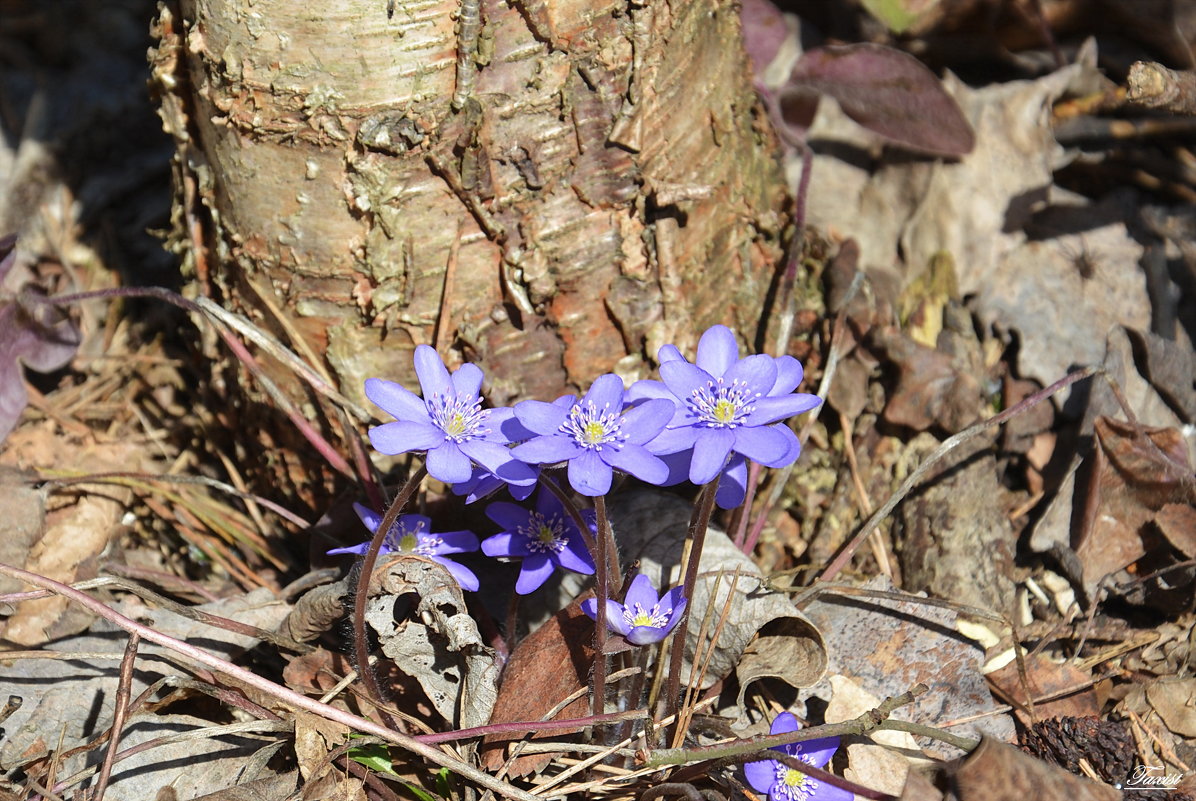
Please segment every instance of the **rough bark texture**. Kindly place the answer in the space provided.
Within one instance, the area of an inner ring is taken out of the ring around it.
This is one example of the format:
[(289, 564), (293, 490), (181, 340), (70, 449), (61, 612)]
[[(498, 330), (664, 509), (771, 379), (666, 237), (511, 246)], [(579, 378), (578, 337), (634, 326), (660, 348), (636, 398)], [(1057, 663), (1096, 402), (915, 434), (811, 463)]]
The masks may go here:
[(449, 362), (468, 358), (484, 368), (489, 398), (497, 403), (585, 388), (602, 371), (641, 376), (661, 343), (691, 344), (704, 326), (721, 320), (753, 336), (775, 271), (785, 191), (771, 131), (757, 109), (733, 0), (512, 0), (376, 0), (338, 0), (315, 4), (278, 0), (183, 0), (160, 8), (158, 49), (152, 54), (165, 124), (179, 144), (176, 220), (199, 289), (324, 357), (346, 395), (360, 400), (362, 380), (376, 374), (414, 386), (410, 352), (419, 343), (434, 343)]

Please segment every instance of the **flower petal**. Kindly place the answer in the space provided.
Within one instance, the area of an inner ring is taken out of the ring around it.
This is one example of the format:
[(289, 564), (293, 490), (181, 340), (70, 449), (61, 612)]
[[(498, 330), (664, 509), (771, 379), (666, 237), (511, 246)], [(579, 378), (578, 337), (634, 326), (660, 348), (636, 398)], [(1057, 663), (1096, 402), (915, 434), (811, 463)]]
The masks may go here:
[(794, 732), (800, 728), (800, 724), (792, 713), (786, 711), (779, 714), (774, 719), (770, 726), (770, 735), (780, 734)]
[(658, 455), (668, 455), (691, 449), (698, 435), (698, 429), (692, 426), (683, 426), (685, 427), (666, 429), (645, 445), (649, 451)]
[(657, 436), (671, 420), (676, 410), (675, 403), (662, 399), (653, 399), (642, 402), (624, 413), (621, 429), (627, 436), (627, 442), (638, 445), (642, 445)]
[(754, 403), (754, 410), (745, 420), (746, 425), (762, 425), (782, 420), (805, 412), (817, 407), (821, 402), (819, 396), (799, 393), (774, 397), (761, 398)]
[[(350, 554), (360, 555), (365, 554), (369, 546), (369, 542), (365, 542), (358, 545), (331, 549), (325, 552), (327, 555)], [(381, 552), (388, 551), (384, 545)]]
[(514, 409), (507, 407), (499, 407), (490, 410), (490, 415), (487, 421), (490, 433), (484, 437), (487, 441), (496, 442), (504, 444), (521, 442), (536, 436), (536, 432), (530, 430), (517, 419)]
[(653, 626), (635, 626), (625, 637), (627, 641), (635, 645), (647, 645), (659, 642), (665, 638), (669, 633), (666, 629)]
[(474, 532), (466, 530), (457, 530), (459, 531), (439, 532), (434, 535), (442, 540), (442, 545), (438, 547), (437, 554), (465, 553), (477, 551), (480, 547), (478, 537)]
[(737, 508), (745, 501), (748, 473), (747, 461), (738, 454), (733, 454), (729, 463), (720, 476), (716, 497), (716, 503), (720, 508), (728, 510)]
[(775, 780), (777, 763), (773, 760), (764, 760), (744, 763), (743, 767), (745, 776), (749, 785), (758, 792), (764, 794), (769, 792)]
[(567, 543), (565, 548), (555, 555), (556, 562), (563, 568), (585, 575), (593, 575), (596, 570), (594, 563), (581, 539), (580, 535), (574, 534)]
[(530, 514), (523, 506), (505, 501), (498, 501), (488, 505), (485, 512), (490, 519), (504, 529), (511, 532), (528, 525)]
[(627, 391), (625, 398), (628, 403), (650, 399), (664, 399), (676, 404), (678, 400), (663, 382), (650, 379), (642, 379), (633, 383)]
[(606, 447), (601, 450), (601, 458), (609, 465), (632, 475), (647, 483), (659, 486), (669, 478), (669, 470), (666, 464), (643, 446), (625, 442), (621, 448)]
[(612, 469), (595, 451), (583, 450), (580, 454), (568, 461), (568, 474), (569, 482), (578, 493), (590, 497), (606, 494), (610, 489), (612, 481)]
[(686, 401), (696, 391), (704, 389), (716, 380), (710, 374), (696, 366), (682, 360), (663, 363), (658, 367), (661, 378), (669, 390), (679, 399)]
[(464, 454), (499, 478), (507, 482), (529, 484), (536, 481), (536, 472), (514, 456), (509, 448), (501, 444), (479, 440), (471, 440), (460, 443), (459, 448)]
[(840, 740), (837, 736), (804, 741), (793, 744), (794, 750), (794, 755), (800, 755), (803, 759), (816, 767), (823, 767), (828, 763), (838, 749)]
[(745, 384), (755, 392), (765, 395), (772, 388), (776, 381), (777, 368), (773, 357), (761, 354), (744, 357), (730, 367), (723, 376), (724, 385), (739, 382)]
[(659, 602), (659, 597), (651, 581), (647, 575), (640, 573), (632, 580), (625, 596), (624, 605), (628, 607), (634, 607), (637, 603), (643, 610), (650, 610)]
[(715, 325), (705, 331), (698, 343), (696, 361), (697, 365), (714, 377), (722, 377), (738, 358), (738, 346), (733, 333), (730, 329), (722, 325)]
[[(623, 616), (623, 606), (612, 600), (608, 599), (606, 603), (606, 624), (608, 629), (621, 636), (626, 636), (630, 630)], [(582, 611), (597, 622), (597, 599), (591, 598), (581, 605)]]
[(446, 440), (441, 446), (431, 449), (427, 453), (426, 465), (428, 473), (433, 477), (447, 484), (459, 483), (468, 480), (472, 473), (473, 468), (471, 460), (464, 454), (456, 443)]
[(576, 458), (581, 454), (583, 449), (570, 437), (556, 434), (538, 436), (512, 449), (512, 456), (521, 461), (532, 464), (554, 464)]
[(455, 393), (458, 397), (475, 398), (479, 395), (483, 379), (483, 374), (480, 368), (471, 363), (465, 363), (452, 374), (451, 381)]
[(777, 370), (777, 378), (772, 389), (768, 394), (772, 396), (777, 396), (792, 393), (803, 380), (804, 372), (801, 363), (791, 356), (785, 355), (775, 359)]
[(736, 441), (736, 434), (726, 429), (710, 429), (699, 432), (695, 442), (689, 476), (691, 482), (699, 486), (716, 478), (725, 466), (732, 447)]
[(519, 422), (528, 429), (537, 434), (549, 435), (556, 434), (568, 416), (568, 410), (572, 405), (566, 406), (532, 400), (520, 402), (513, 407), (515, 415)]
[(520, 574), (516, 583), (515, 592), (520, 595), (525, 595), (534, 591), (544, 584), (552, 574), (554, 567), (548, 557), (542, 554), (533, 554), (523, 559)]
[(414, 353), (414, 362), (415, 370), (421, 386), (423, 396), (426, 400), (435, 395), (448, 396), (455, 394), (452, 382), (448, 371), (438, 353), (431, 347), (427, 345), (418, 345)]
[(364, 384), (365, 394), (369, 400), (399, 420), (428, 420), (428, 412), (423, 400), (397, 383), (378, 378), (367, 378)]
[(464, 590), (471, 591), (478, 591), (480, 584), (478, 577), (470, 569), (454, 561), (438, 556), (430, 556), (432, 560), (444, 566), (457, 581)]
[(615, 374), (607, 373), (596, 378), (584, 397), (583, 402), (587, 404), (591, 403), (600, 409), (606, 408), (618, 412), (623, 409), (624, 387), (622, 379)]
[(376, 532), (383, 519), (383, 515), (379, 514), (369, 507), (354, 501), (353, 507), (360, 520), (371, 533)]
[(481, 550), (487, 556), (503, 558), (528, 557), (531, 553), (528, 547), (528, 537), (508, 531), (504, 531), (487, 538), (481, 544)]
[(400, 421), (388, 423), (369, 429), (369, 439), (374, 449), (384, 454), (395, 455), (414, 450), (424, 451), (436, 447), (445, 441), (444, 432), (425, 420), (421, 422), (413, 421)]
[(658, 349), (657, 360), (658, 363), (664, 363), (670, 361), (684, 360), (684, 357), (676, 346), (671, 344), (667, 344)]
[(768, 467), (782, 467), (789, 463), (784, 460), (790, 451), (790, 441), (777, 430), (781, 425), (776, 426), (742, 427), (734, 430), (734, 442), (733, 449), (744, 456)]

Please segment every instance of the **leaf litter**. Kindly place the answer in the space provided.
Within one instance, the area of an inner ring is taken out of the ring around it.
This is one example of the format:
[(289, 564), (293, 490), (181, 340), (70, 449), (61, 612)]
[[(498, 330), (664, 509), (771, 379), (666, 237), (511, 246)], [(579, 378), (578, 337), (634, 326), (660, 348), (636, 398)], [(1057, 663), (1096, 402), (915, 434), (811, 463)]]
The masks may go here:
[[(682, 651), (693, 699), (685, 747), (764, 731), (777, 710), (796, 708), (811, 724), (847, 722), (920, 684), (927, 689), (892, 717), (982, 738), (970, 754), (908, 730), (853, 734), (837, 765), (849, 779), (899, 798), (933, 799), (949, 777), (953, 798), (1120, 797), (1111, 785), (1141, 766), (1168, 776), (1193, 770), (1196, 728), (1192, 721), (1193, 363), (1183, 270), (1192, 271), (1193, 236), (1174, 207), (1141, 203), (1141, 190), (1113, 192), (1098, 201), (1061, 184), (1060, 173), (1090, 166), (1091, 150), (1060, 140), (1052, 114), (1072, 99), (1106, 92), (1092, 43), (1077, 51), (1072, 65), (1032, 78), (971, 86), (948, 74), (939, 91), (918, 71), (915, 97), (885, 108), (862, 102), (884, 88), (869, 79), (868, 58), (895, 72), (911, 58), (864, 45), (807, 50), (775, 34), (806, 24), (756, 10), (771, 30), (771, 48), (789, 54), (790, 109), (802, 115), (790, 136), (812, 147), (813, 179), (806, 220), (855, 257), (844, 269), (871, 277), (856, 302), (827, 308), (847, 321), (841, 337), (810, 329), (815, 346), (841, 350), (828, 413), (815, 429), (803, 459), (816, 461), (782, 496), (793, 517), (766, 529), (754, 560), (713, 529), (701, 566), (703, 598)], [(169, 441), (166, 431), (201, 431), (213, 418), (181, 410), (179, 366), (149, 347), (160, 375), (74, 359), (65, 379), (32, 402), (6, 443), (1, 561), (70, 582), (128, 567), (189, 599), (225, 596), (198, 607), (270, 630), (289, 617), (283, 636), (317, 646), (304, 654), (206, 626), (185, 631), (164, 607), (115, 590), (97, 590), (112, 608), (263, 671), (279, 671), (289, 685), (317, 698), (337, 689), (356, 669), (344, 656), (344, 602), (354, 582), (326, 584), (291, 603), (282, 585), (308, 565), (292, 553), (267, 560), (258, 547), (299, 533), (224, 495), (191, 486), (170, 494), (147, 483), (63, 492), (54, 471), (186, 472), (202, 461), (237, 485), (236, 457)], [(388, 665), (377, 667), (415, 732), (538, 721), (572, 695), (555, 717), (580, 723), (531, 737), (560, 746), (507, 763), (507, 748), (524, 734), (489, 736), (480, 764), (557, 792), (634, 797), (665, 775), (640, 772), (643, 726), (630, 717), (598, 741), (577, 737), (588, 710), (592, 624), (569, 603), (579, 590), (566, 584), (545, 623), (514, 643), (500, 643), (502, 598), (483, 614), (432, 561), (409, 559), (387, 563), (369, 620)], [(263, 797), (386, 798), (378, 779), (347, 760), (349, 728), (141, 649), (134, 697), (157, 676), (176, 676), (122, 733), (121, 748), (187, 729), (200, 734), (207, 771), (187, 771), (171, 764), (200, 754), (194, 742), (163, 743), (139, 763), (119, 762), (107, 798), (140, 798), (170, 786), (178, 797), (232, 798), (253, 788)], [(75, 660), (32, 654), (0, 661), (0, 686), (24, 700), (7, 719), (0, 757), (6, 776), (60, 782), (99, 757), (65, 756), (103, 733), (124, 636), (104, 621), (42, 598), (5, 600), (4, 647), (80, 654)], [(845, 584), (805, 598), (799, 592), (869, 515), (943, 440), (1063, 377), (1074, 365), (1100, 365), (1107, 374), (1013, 418), (999, 437), (979, 438), (937, 466), (878, 531), (872, 557), (857, 557)], [(662, 586), (678, 579), (689, 506), (670, 496), (626, 494), (611, 518), (625, 559)], [(967, 128), (941, 124), (947, 145), (927, 137), (933, 114), (894, 134), (893, 120), (931, 98), (951, 97)], [(422, 793), (444, 792), (420, 759), (393, 747), (379, 757)], [(737, 793), (735, 772), (718, 766), (705, 775), (677, 770), (679, 786)], [(128, 359), (128, 340), (85, 330), (83, 351)], [(60, 370), (75, 351), (63, 340), (53, 359), (26, 358), (28, 368)], [(648, 687), (655, 662), (645, 661), (612, 682)], [(351, 693), (329, 699), (340, 708), (373, 714), (374, 703)], [(913, 26), (923, 31), (964, 12), (944, 7)], [(282, 734), (268, 718), (234, 722), (254, 708), (285, 716)], [(576, 769), (596, 741), (616, 756)], [(898, 151), (902, 144), (959, 157), (935, 161)], [(6, 399), (29, 387), (5, 378)], [(830, 449), (836, 461), (817, 462), (814, 446)], [(0, 578), (0, 592), (17, 593), (23, 585)], [(197, 685), (225, 692), (214, 705)], [(444, 746), (466, 760), (473, 746)]]

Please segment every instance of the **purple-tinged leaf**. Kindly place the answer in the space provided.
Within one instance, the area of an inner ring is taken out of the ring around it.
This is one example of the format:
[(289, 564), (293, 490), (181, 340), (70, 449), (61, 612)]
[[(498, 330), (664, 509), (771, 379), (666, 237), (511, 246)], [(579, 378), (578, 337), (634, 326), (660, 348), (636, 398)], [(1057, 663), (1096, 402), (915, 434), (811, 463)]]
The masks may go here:
[[(80, 340), (79, 332), (71, 321), (62, 317), (58, 310), (48, 305), (24, 305), (16, 298), (0, 301), (0, 443), (4, 440), (16, 425), (28, 399), (20, 363), (38, 372), (49, 372), (65, 366), (74, 355)], [(7, 276), (15, 262), (15, 236), (7, 236), (0, 239), (0, 283)]]
[(813, 90), (834, 98), (851, 119), (891, 141), (910, 149), (938, 155), (959, 156), (970, 152), (974, 145), (974, 133), (955, 101), (946, 93), (937, 77), (914, 57), (895, 49), (869, 43), (831, 46), (807, 51), (795, 65), (788, 84), (780, 90), (782, 107), (789, 92)]
[(760, 78), (776, 56), (789, 32), (783, 14), (771, 0), (743, 0), (740, 15), (745, 49), (752, 61), (754, 74)]

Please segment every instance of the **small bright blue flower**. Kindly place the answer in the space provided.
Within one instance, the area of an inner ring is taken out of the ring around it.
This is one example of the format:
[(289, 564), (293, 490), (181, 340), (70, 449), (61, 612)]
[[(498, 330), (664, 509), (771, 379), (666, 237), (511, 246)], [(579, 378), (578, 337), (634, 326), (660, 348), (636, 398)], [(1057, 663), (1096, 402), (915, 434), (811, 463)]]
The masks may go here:
[(696, 364), (688, 363), (674, 346), (666, 346), (659, 351), (661, 382), (646, 380), (635, 383), (628, 395), (634, 400), (666, 398), (672, 401), (676, 410), (665, 431), (646, 445), (655, 454), (671, 454), (692, 450), (688, 480), (697, 485), (709, 483), (725, 469), (733, 453), (769, 467), (782, 467), (795, 461), (801, 448), (793, 432), (779, 421), (814, 408), (822, 402), (817, 396), (793, 392), (804, 377), (800, 363), (788, 355), (776, 358), (761, 354), (739, 358), (734, 334), (726, 326), (716, 325), (707, 330), (699, 341)]
[[(473, 532), (467, 530), (431, 533), (431, 520), (424, 515), (408, 514), (399, 516), (386, 535), (380, 550), (381, 554), (394, 552), (424, 556), (444, 566), (465, 590), (478, 591), (480, 581), (470, 569), (451, 560), (443, 558), (444, 554), (473, 552), (479, 550), (479, 540)], [(383, 516), (362, 504), (354, 503), (354, 508), (361, 520), (372, 533), (376, 533)], [(327, 554), (364, 554), (368, 549), (369, 541), (356, 546), (331, 549)]]
[(590, 497), (607, 494), (612, 482), (613, 468), (629, 473), (649, 483), (658, 484), (667, 478), (668, 469), (660, 459), (645, 448), (644, 444), (658, 435), (673, 415), (673, 404), (663, 399), (652, 399), (624, 411), (624, 392), (622, 380), (614, 374), (605, 374), (596, 379), (584, 397), (570, 405), (525, 400), (515, 406), (515, 416), (521, 424), (539, 435), (513, 449), (515, 457), (525, 462), (544, 465), (567, 462), (569, 482), (578, 493)]
[(463, 365), (451, 375), (434, 349), (424, 344), (415, 349), (414, 362), (423, 395), (422, 399), (400, 385), (380, 378), (368, 378), (365, 383), (365, 393), (370, 400), (396, 418), (396, 422), (386, 423), (370, 430), (369, 437), (375, 450), (392, 455), (415, 451), (426, 451), (428, 474), (448, 484), (464, 483), (472, 477), (474, 462), (505, 482), (519, 484), (533, 484), (537, 478), (535, 472), (512, 456), (506, 444), (512, 441), (509, 432), (514, 413), (508, 408), (483, 409), (480, 394), (483, 375), (479, 368), (469, 363)]
[[(775, 760), (764, 760), (744, 764), (744, 772), (749, 785), (758, 792), (768, 794), (769, 801), (852, 801), (854, 795), (850, 792), (810, 777)], [(839, 745), (839, 737), (829, 737), (789, 744), (772, 749), (785, 753), (817, 768), (822, 768), (830, 761)], [(770, 730), (771, 735), (797, 731), (799, 725), (794, 715), (784, 711), (773, 720)]]
[[(553, 494), (542, 489), (537, 497), (534, 511), (513, 503), (500, 501), (489, 504), (485, 514), (505, 530), (481, 542), (482, 552), (491, 557), (522, 558), (521, 571), (515, 587), (517, 594), (526, 595), (540, 587), (557, 567), (588, 575), (595, 573), (595, 566), (576, 525)], [(597, 531), (594, 513), (588, 510), (581, 513), (592, 533)]]
[[(606, 603), (606, 624), (608, 628), (634, 645), (644, 645), (658, 642), (664, 639), (679, 622), (686, 606), (681, 587), (675, 587), (659, 598), (648, 576), (640, 574), (633, 579), (622, 604), (608, 599)], [(582, 611), (592, 619), (597, 619), (597, 599), (590, 598), (580, 604)]]

